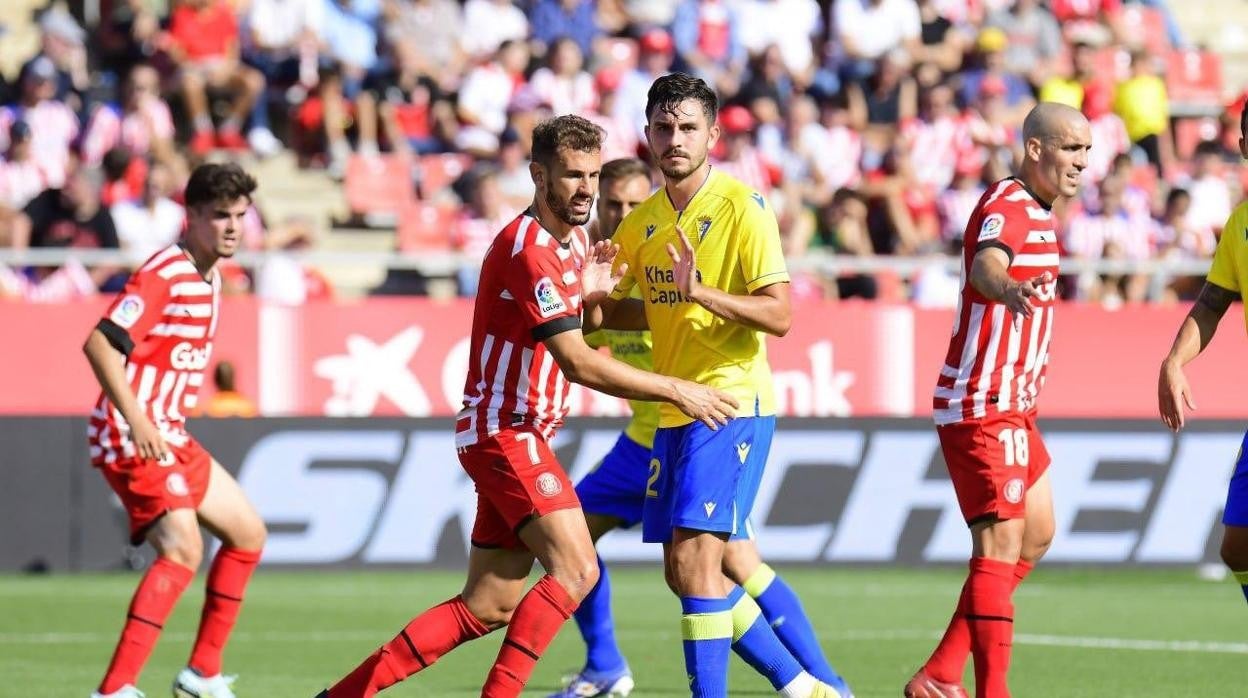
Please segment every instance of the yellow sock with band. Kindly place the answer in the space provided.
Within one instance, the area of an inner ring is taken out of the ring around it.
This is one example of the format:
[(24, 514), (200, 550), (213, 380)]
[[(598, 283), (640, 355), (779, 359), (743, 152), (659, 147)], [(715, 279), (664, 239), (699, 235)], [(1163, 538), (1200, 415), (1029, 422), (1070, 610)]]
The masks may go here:
[(1232, 573), (1237, 581), (1240, 585), (1246, 600), (1248, 600), (1248, 571), (1233, 571)]
[(824, 683), (839, 687), (845, 687), (844, 680), (832, 667), (824, 655), (813, 627), (795, 591), (769, 565), (762, 563), (749, 577), (743, 585), (745, 592), (755, 599), (765, 619), (783, 644), (805, 670)]
[(682, 597), (681, 629), (686, 669), (693, 698), (722, 698), (727, 695), (727, 674), (733, 634), (732, 603), (726, 598)]

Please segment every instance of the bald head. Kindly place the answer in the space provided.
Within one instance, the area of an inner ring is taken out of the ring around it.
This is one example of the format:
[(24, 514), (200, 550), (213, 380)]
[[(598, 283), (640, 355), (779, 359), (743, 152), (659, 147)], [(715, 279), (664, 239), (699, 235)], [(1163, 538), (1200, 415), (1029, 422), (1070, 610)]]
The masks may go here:
[(1023, 124), (1023, 136), (1024, 142), (1033, 138), (1043, 140), (1061, 135), (1072, 126), (1077, 126), (1081, 123), (1086, 124), (1088, 119), (1078, 110), (1065, 104), (1054, 102), (1040, 102), (1027, 115)]

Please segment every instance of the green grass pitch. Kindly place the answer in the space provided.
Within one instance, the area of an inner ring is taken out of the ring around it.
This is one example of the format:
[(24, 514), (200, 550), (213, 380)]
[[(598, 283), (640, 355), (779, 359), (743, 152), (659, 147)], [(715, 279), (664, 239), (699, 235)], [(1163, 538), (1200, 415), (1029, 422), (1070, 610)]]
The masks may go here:
[[(1016, 634), (1011, 685), (1016, 698), (1051, 696), (1248, 696), (1248, 609), (1233, 582), (1200, 582), (1193, 571), (1041, 569), (1016, 594)], [(226, 658), (226, 673), (239, 673), (239, 698), (310, 698), (401, 628), (415, 613), (456, 593), (463, 578), (459, 572), (280, 572), (259, 570)], [(831, 662), (849, 678), (859, 697), (899, 696), (904, 682), (926, 657), (943, 628), (961, 584), (961, 570), (781, 568), (781, 572), (801, 594)], [(0, 577), (0, 696), (28, 698), (89, 696), (104, 671), (137, 574)], [(613, 570), (617, 627), (637, 681), (636, 698), (687, 696), (678, 628), (678, 604), (663, 585), (659, 569), (644, 567)], [(475, 697), (504, 633), (499, 632), (457, 650), (426, 672), (388, 691), (385, 696)], [(149, 697), (167, 696), (173, 675), (187, 659), (202, 600), (202, 575), (179, 604), (139, 684)], [(574, 625), (569, 622), (538, 666), (525, 696), (543, 696), (557, 687), (560, 676), (578, 668), (584, 655)], [(774, 696), (768, 684), (735, 659), (730, 683), (732, 695)]]

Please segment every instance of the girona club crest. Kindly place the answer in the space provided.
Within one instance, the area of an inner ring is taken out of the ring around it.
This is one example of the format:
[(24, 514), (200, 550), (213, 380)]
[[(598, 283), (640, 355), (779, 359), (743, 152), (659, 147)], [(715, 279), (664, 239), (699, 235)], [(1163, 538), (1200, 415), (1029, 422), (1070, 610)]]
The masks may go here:
[(545, 472), (538, 476), (536, 483), (536, 488), (539, 493), (546, 497), (553, 497), (561, 493), (563, 488), (559, 478), (549, 472)]

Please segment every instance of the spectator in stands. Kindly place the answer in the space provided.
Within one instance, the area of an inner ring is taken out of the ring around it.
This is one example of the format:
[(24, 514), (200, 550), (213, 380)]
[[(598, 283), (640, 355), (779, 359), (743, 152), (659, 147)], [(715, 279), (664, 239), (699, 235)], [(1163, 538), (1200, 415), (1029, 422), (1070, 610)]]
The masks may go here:
[[(203, 155), (215, 147), (243, 150), (249, 146), (241, 133), (249, 112), (265, 90), (265, 79), (263, 73), (239, 61), (239, 27), (229, 0), (182, 0), (170, 17), (170, 38), (169, 51), (179, 68), (180, 86), (193, 131), (189, 146), (194, 154)], [(208, 100), (208, 88), (228, 89), (232, 94), (229, 114), (215, 131)], [(257, 140), (262, 143), (267, 139), (259, 134)]]
[[(615, 159), (636, 157), (639, 143), (636, 130), (630, 122), (622, 121), (616, 108), (617, 96), (624, 74), (618, 67), (608, 66), (599, 70), (594, 79), (595, 90), (598, 98), (593, 110), (583, 116), (605, 131), (602, 148), (602, 158), (605, 163)], [(529, 197), (531, 201), (531, 188)]]
[(83, 162), (89, 166), (97, 166), (102, 163), (105, 153), (117, 147), (122, 147), (135, 156), (150, 158), (169, 167), (180, 182), (188, 173), (186, 164), (174, 146), (175, 129), (170, 109), (159, 93), (159, 76), (155, 69), (146, 65), (136, 65), (131, 70), (124, 84), (121, 104), (98, 104), (93, 109), (79, 147)]
[[(824, 208), (822, 217), (823, 231), (821, 236), (823, 243), (829, 246), (833, 252), (862, 258), (874, 256), (874, 250), (869, 230), (867, 200), (859, 193), (850, 189), (838, 189), (832, 197), (830, 204)], [(854, 298), (873, 299), (878, 296), (878, 285), (873, 275), (860, 273), (840, 274), (827, 289), (829, 297), (844, 299)]]
[(118, 76), (128, 75), (135, 65), (151, 63), (161, 57), (157, 46), (163, 39), (161, 20), (155, 3), (149, 3), (144, 0), (118, 0), (112, 4), (112, 10), (103, 17), (95, 32), (94, 41), (94, 52), (102, 69)]
[(1115, 159), (1120, 155), (1127, 153), (1132, 147), (1126, 128), (1121, 118), (1112, 111), (1112, 88), (1104, 81), (1094, 81), (1085, 86), (1082, 109), (1089, 122), (1094, 148), (1089, 151), (1087, 166), (1084, 171), (1085, 184), (1094, 186), (1108, 175)]
[[(249, 0), (243, 44), (243, 61), (262, 73), (267, 87), (283, 89), (297, 83), (308, 90), (317, 86), (321, 61), (320, 51), (325, 27), (325, 0)], [(262, 90), (252, 105), (248, 143), (254, 152), (263, 157), (270, 156), (282, 148), (269, 127), (267, 92)], [(336, 113), (335, 118), (340, 119), (342, 114)], [(333, 120), (326, 118), (327, 125)]]
[(56, 69), (54, 99), (63, 102), (77, 114), (83, 114), (87, 108), (87, 93), (91, 86), (91, 76), (89, 71), (87, 51), (84, 45), (86, 33), (70, 13), (59, 4), (54, 4), (40, 14), (38, 25), (41, 41), (40, 52), (26, 63), (43, 58), (50, 60)]
[(634, 129), (638, 142), (645, 142), (644, 128), (647, 122), (646, 109), (648, 91), (654, 80), (670, 71), (675, 59), (675, 47), (672, 37), (665, 30), (656, 28), (645, 32), (639, 39), (639, 58), (637, 68), (625, 74), (616, 95), (616, 116), (620, 122), (629, 124)]
[[(1218, 240), (1210, 229), (1198, 230), (1190, 225), (1188, 218), (1192, 202), (1190, 193), (1183, 188), (1173, 187), (1167, 196), (1163, 213), (1159, 221), (1158, 236), (1158, 257), (1177, 260), (1197, 259), (1206, 260), (1212, 257)], [(1169, 279), (1162, 300), (1194, 298), (1203, 284), (1203, 276), (1180, 276)]]
[(569, 114), (584, 115), (592, 110), (597, 101), (593, 77), (583, 69), (584, 57), (576, 41), (565, 36), (555, 39), (546, 52), (545, 65), (537, 69), (529, 79), (528, 87), (541, 102), (549, 105), (555, 114)]
[(432, 78), (441, 90), (451, 93), (458, 89), (465, 75), (467, 65), (460, 37), (465, 34), (461, 7), (455, 0), (395, 0), (386, 4), (382, 19), (384, 37), (395, 57), (395, 62), (402, 65), (410, 64), (421, 73)]
[(498, 168), (495, 177), (506, 208), (517, 211), (522, 210), (533, 201), (534, 187), (529, 169), (530, 162), (528, 151), (521, 140), (520, 135), (514, 128), (509, 126), (500, 137), (500, 147), (497, 160)]
[[(69, 175), (62, 186), (44, 191), (29, 202), (24, 211), (30, 222), (30, 247), (100, 249), (118, 249), (119, 243), (114, 222), (108, 210), (100, 205), (99, 192), (102, 184), (98, 170), (78, 168)], [(98, 265), (88, 272), (95, 288), (102, 288), (119, 269), (112, 265)], [(36, 270), (35, 279), (41, 281), (55, 270), (49, 268)]]
[(526, 43), (509, 41), (503, 43), (493, 59), (475, 68), (468, 73), (459, 92), (456, 110), (460, 125), (456, 138), (456, 146), (459, 150), (485, 158), (491, 157), (498, 151), (498, 137), (507, 125), (507, 111), (519, 85), (524, 84), (524, 71), (530, 57)]
[(475, 62), (486, 59), (495, 54), (502, 42), (509, 40), (516, 41), (526, 41), (529, 35), (529, 21), (523, 11), (510, 0), (467, 0), (463, 8), (463, 18), (464, 26), (473, 28), (461, 37), (461, 45), (469, 61)]
[(21, 91), (18, 104), (0, 107), (0, 147), (8, 148), (7, 136), (15, 121), (25, 121), (30, 127), (30, 149), (34, 160), (44, 175), (48, 187), (59, 187), (65, 181), (66, 173), (70, 165), (71, 145), (79, 134), (78, 118), (68, 106), (54, 98), (56, 70), (49, 58), (40, 57), (26, 65), (19, 79)]
[[(321, 31), (325, 47), (319, 86), (320, 97), (324, 107), (323, 117), (329, 163), (327, 169), (331, 177), (342, 179), (351, 150), (346, 132), (350, 118), (350, 105), (356, 101), (369, 77), (378, 69), (377, 34), (373, 27), (380, 10), (380, 5), (370, 0), (314, 0), (324, 3), (324, 25)], [(376, 155), (379, 151), (377, 133), (378, 123), (376, 117), (368, 119), (357, 118), (359, 151), (366, 155)]]
[(793, 237), (807, 238), (812, 235), (817, 222), (811, 211), (827, 204), (834, 190), (828, 186), (821, 161), (835, 159), (828, 131), (820, 122), (819, 107), (813, 98), (807, 95), (799, 95), (789, 106), (789, 113), (782, 129), (774, 129), (775, 135), (764, 135), (763, 128), (759, 128), (758, 147), (765, 161), (777, 166), (787, 216)]
[(594, 42), (603, 33), (598, 25), (594, 0), (537, 0), (532, 6), (530, 14), (531, 39), (534, 43), (534, 52), (540, 55), (546, 53), (556, 40), (564, 37), (569, 38), (577, 45), (583, 55), (592, 55)]
[(1112, 41), (1121, 43), (1127, 40), (1126, 28), (1122, 21), (1122, 0), (1051, 0), (1050, 6), (1056, 19), (1060, 24), (1069, 40), (1074, 41), (1090, 41), (1100, 46)]
[(963, 104), (970, 105), (977, 103), (981, 97), (980, 93), (986, 81), (996, 87), (1004, 87), (1003, 95), (1008, 112), (1009, 124), (1020, 126), (1026, 114), (1035, 103), (1030, 85), (1020, 76), (1009, 71), (1006, 66), (1005, 50), (1008, 40), (1004, 32), (996, 28), (988, 28), (980, 31), (976, 40), (976, 50), (979, 62), (978, 66), (964, 71), (958, 76), (960, 96)]
[(1056, 71), (1056, 64), (1064, 47), (1061, 31), (1052, 13), (1037, 0), (1015, 0), (1012, 6), (991, 12), (986, 19), (984, 27), (998, 29), (1006, 36), (1004, 60), (1006, 71), (1023, 76), (1034, 86), (1039, 87)]
[(765, 160), (753, 144), (753, 130), (756, 122), (748, 108), (738, 105), (730, 105), (719, 111), (719, 123), (721, 131), (721, 153), (714, 159), (716, 168), (729, 174), (770, 200), (772, 193), (772, 188), (779, 178), (779, 174), (774, 165)]
[(740, 35), (740, 22), (736, 9), (725, 0), (684, 0), (679, 3), (671, 29), (676, 49), (689, 70), (723, 93), (730, 94), (737, 92), (748, 57)]
[(174, 191), (174, 182), (172, 174), (168, 168), (158, 163), (148, 169), (141, 196), (139, 200), (126, 200), (113, 204), (110, 210), (121, 249), (126, 252), (132, 267), (136, 268), (152, 255), (177, 241), (181, 234), (185, 220), (184, 208), (168, 197)]
[(1096, 70), (1096, 47), (1083, 40), (1072, 43), (1071, 47), (1070, 68), (1066, 74), (1055, 73), (1040, 86), (1038, 93), (1038, 100), (1066, 104), (1077, 109), (1081, 108), (1086, 86), (1094, 81), (1107, 79), (1103, 76), (1098, 76)]
[(915, 0), (835, 0), (832, 4), (830, 25), (836, 39), (834, 43), (842, 82), (861, 82), (874, 73), (884, 57), (900, 48), (912, 52), (918, 51), (921, 40), (921, 21)]
[[(15, 221), (15, 214), (20, 211), (35, 197), (47, 188), (47, 177), (33, 155), (32, 146), (32, 130), (25, 120), (14, 121), (9, 129), (8, 148), (0, 162), (0, 247), (25, 247), (29, 235), (14, 236), (11, 226), (20, 224)], [(5, 234), (6, 227), (9, 232)]]
[(1014, 169), (1015, 155), (1014, 150), (1019, 142), (1019, 126), (1012, 121), (1013, 115), (1006, 103), (1007, 85), (995, 76), (989, 76), (980, 83), (979, 99), (970, 105), (963, 115), (963, 122), (966, 135), (970, 142), (968, 151), (962, 156), (970, 161), (965, 167), (982, 166), (988, 181), (994, 181), (1009, 175)]
[[(1124, 206), (1123, 197), (1125, 183), (1120, 177), (1112, 176), (1102, 181), (1099, 188), (1100, 209), (1094, 213), (1083, 211), (1075, 214), (1061, 235), (1062, 248), (1070, 258), (1092, 260), (1104, 259), (1143, 262), (1152, 258), (1158, 233), (1152, 217), (1132, 215)], [(1078, 277), (1078, 292), (1081, 299), (1099, 301), (1113, 308), (1125, 301), (1136, 302), (1144, 300), (1148, 290), (1148, 275), (1144, 273), (1099, 275), (1087, 271)]]
[(1186, 221), (1197, 234), (1204, 234), (1208, 232), (1220, 233), (1233, 207), (1230, 187), (1227, 176), (1226, 166), (1221, 157), (1220, 146), (1216, 141), (1202, 141), (1196, 148), (1193, 158), (1191, 176), (1185, 187), (1190, 193), (1191, 203)]
[(733, 101), (750, 106), (765, 99), (776, 105), (787, 105), (793, 97), (795, 88), (791, 77), (785, 66), (780, 48), (774, 44), (766, 47), (759, 53), (752, 55), (748, 64), (748, 71), (744, 81)]
[(842, 188), (856, 188), (861, 184), (862, 175), (863, 140), (860, 131), (854, 128), (854, 120), (846, 92), (830, 96), (821, 106), (821, 123), (827, 133), (828, 143), (825, 153), (816, 159), (815, 163), (820, 171), (826, 187), (833, 192)]
[(466, 260), (460, 267), (457, 278), (459, 296), (475, 297), (481, 266), (481, 261), (497, 233), (511, 221), (523, 207), (516, 208), (507, 204), (499, 187), (497, 168), (489, 164), (479, 164), (464, 175), (460, 187), (464, 196), (465, 206), (460, 210), (451, 235), (452, 248), (464, 256)]
[(894, 147), (898, 126), (914, 117), (917, 111), (917, 87), (910, 73), (909, 57), (904, 49), (896, 49), (880, 59), (879, 65), (863, 84), (848, 83), (846, 89), (853, 120), (853, 127), (863, 133), (864, 141), (865, 167), (869, 170), (877, 169), (882, 158)]
[(962, 34), (947, 17), (943, 16), (936, 0), (917, 0), (921, 25), (919, 45), (914, 46), (915, 76), (921, 87), (930, 87), (956, 71), (961, 65), (965, 48)]
[(228, 360), (219, 360), (216, 365), (213, 372), (215, 391), (198, 412), (198, 415), (213, 418), (227, 418), (231, 417), (250, 418), (257, 416), (258, 411), (253, 401), (237, 390), (235, 366)]
[(940, 222), (941, 240), (948, 248), (960, 250), (960, 247), (953, 247), (954, 243), (960, 243), (964, 236), (966, 227), (980, 198), (986, 190), (981, 166), (972, 158), (964, 157), (959, 159), (954, 175), (952, 187), (941, 192), (937, 199), (937, 206)]
[(1131, 53), (1131, 76), (1116, 86), (1113, 99), (1113, 111), (1123, 120), (1132, 143), (1143, 151), (1160, 176), (1165, 177), (1174, 160), (1173, 143), (1169, 127), (1170, 113), (1168, 95), (1164, 80), (1158, 75), (1154, 57), (1141, 49)]
[(786, 71), (794, 82), (803, 87), (812, 83), (819, 64), (813, 49), (815, 40), (822, 30), (821, 9), (817, 0), (740, 0), (736, 5), (742, 42), (749, 54), (756, 55), (774, 44), (780, 49), (780, 56)]

